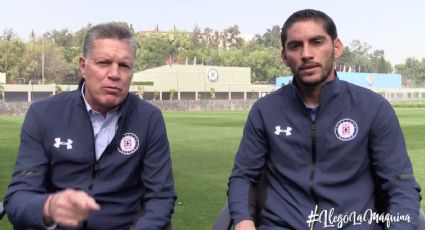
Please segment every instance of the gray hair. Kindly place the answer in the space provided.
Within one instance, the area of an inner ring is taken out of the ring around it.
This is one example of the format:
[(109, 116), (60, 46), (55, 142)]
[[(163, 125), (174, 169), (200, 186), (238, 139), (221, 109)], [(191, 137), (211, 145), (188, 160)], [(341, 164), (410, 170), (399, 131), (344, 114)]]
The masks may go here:
[(115, 39), (128, 42), (134, 49), (134, 58), (136, 54), (137, 47), (133, 38), (133, 36), (129, 29), (123, 23), (113, 22), (108, 23), (100, 24), (94, 26), (89, 29), (86, 35), (84, 40), (83, 51), (83, 56), (87, 58), (87, 54), (92, 47), (95, 40), (100, 39)]

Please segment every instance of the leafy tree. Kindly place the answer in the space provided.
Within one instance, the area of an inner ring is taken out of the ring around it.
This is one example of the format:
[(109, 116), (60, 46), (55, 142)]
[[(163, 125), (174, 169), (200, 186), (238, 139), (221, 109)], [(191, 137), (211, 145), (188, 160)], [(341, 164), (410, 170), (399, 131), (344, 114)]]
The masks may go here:
[(240, 48), (244, 45), (244, 41), (243, 40), (240, 36), (241, 35), (240, 32), (239, 27), (238, 25), (234, 25), (224, 30), (222, 34), (223, 43), (225, 48)]
[(158, 34), (147, 36), (140, 36), (136, 38), (136, 42), (139, 48), (137, 53), (136, 60), (136, 71), (142, 70), (159, 66), (166, 64), (168, 58), (173, 52), (172, 41), (166, 36)]
[(358, 40), (353, 40), (350, 44), (350, 46), (349, 46), (352, 51), (353, 52), (361, 56), (362, 56), (366, 57), (369, 53), (371, 49), (371, 46), (368, 44), (364, 42), (362, 42)]
[(392, 69), (391, 63), (386, 60), (385, 59), (384, 51), (382, 50), (375, 50), (370, 56), (370, 63), (372, 67), (373, 70), (378, 73), (389, 73), (393, 70)]
[(170, 89), (170, 100), (173, 100), (175, 98), (176, 90), (177, 89)]
[(259, 48), (249, 54), (248, 59), (249, 67), (251, 67), (251, 80), (255, 82), (255, 81), (264, 82), (262, 81), (270, 82), (274, 82), (277, 76), (287, 76), (291, 75), (289, 68), (284, 65), (281, 60), (280, 55), (281, 51), (279, 49), (271, 47), (262, 47), (264, 48)]
[(348, 71), (349, 67), (351, 67), (353, 71), (370, 72), (381, 73), (388, 73), (392, 71), (392, 67), (390, 62), (385, 59), (385, 55), (383, 50), (372, 50), (371, 46), (366, 43), (355, 40), (350, 43), (350, 46), (344, 47), (344, 51), (341, 57), (336, 62), (337, 66), (337, 70), (342, 71)]
[(233, 48), (226, 51), (225, 51), (221, 54), (222, 62), (221, 64), (225, 66), (232, 66), (247, 67), (248, 65), (245, 53), (242, 49), (237, 49)]
[(84, 41), (85, 37), (88, 31), (92, 26), (93, 25), (89, 24), (84, 27), (83, 27), (79, 30), (75, 32), (73, 38), (73, 42), (72, 47), (81, 47), (81, 51)]
[(15, 40), (19, 40), (19, 37), (18, 36), (12, 28), (8, 28), (4, 30), (2, 36), (1, 34), (1, 39), (4, 40), (10, 41)]
[(191, 43), (191, 47), (189, 47), (193, 49), (202, 48), (203, 46), (203, 38), (202, 34), (201, 29), (196, 23), (195, 25), (190, 36)]
[[(28, 78), (27, 80), (37, 81), (41, 81), (43, 77), (43, 70), (44, 72), (44, 83), (61, 83), (63, 78), (68, 72), (67, 68), (67, 64), (62, 52), (52, 41), (48, 39), (41, 38), (30, 42), (27, 46), (25, 58), (25, 62), (27, 63)], [(44, 69), (43, 66), (43, 57), (44, 59)]]
[(21, 58), (25, 56), (25, 44), (19, 40), (0, 40), (0, 53), (3, 55), (0, 55), (0, 72), (4, 72), (9, 77), (9, 81), (14, 81), (17, 79), (26, 78), (27, 74), (26, 64), (23, 58)]
[(258, 34), (254, 36), (254, 43), (262, 46), (269, 47), (273, 47), (278, 49), (282, 49), (281, 41), (280, 36), (281, 30), (280, 26), (276, 25), (274, 25), (271, 29), (267, 29), (265, 33), (262, 35), (260, 35)]
[(204, 29), (204, 33), (203, 42), (204, 46), (210, 49), (218, 49), (221, 43), (220, 36), (220, 32), (219, 32), (207, 27), (207, 28)]
[(348, 71), (348, 68), (351, 67), (355, 69), (355, 71), (369, 72), (371, 69), (370, 65), (369, 67), (367, 56), (363, 56), (360, 54), (351, 50), (349, 47), (344, 47), (344, 51), (342, 55), (336, 62), (337, 70), (340, 71)]
[(65, 28), (66, 29), (58, 30), (54, 30), (46, 34), (46, 38), (50, 40), (55, 44), (62, 47), (72, 47), (74, 44), (74, 35)]
[(175, 63), (182, 64), (185, 60), (187, 57), (187, 53), (191, 48), (191, 42), (190, 37), (187, 33), (174, 29), (176, 30), (173, 30), (169, 38), (170, 43), (171, 41), (171, 47), (169, 55), (168, 53), (168, 57), (169, 59), (171, 54), (171, 59), (173, 63)]
[(0, 102), (2, 102), (4, 97), (4, 88), (1, 84), (0, 86)]
[[(227, 28), (222, 31), (218, 31), (208, 27), (203, 29), (196, 24), (191, 32), (186, 32), (175, 29), (165, 34), (160, 32), (148, 34), (136, 34), (135, 39), (138, 50), (135, 63), (135, 72), (163, 65), (167, 63), (170, 58), (173, 63), (201, 64), (208, 65), (230, 66), (251, 67), (252, 81), (267, 82), (273, 82), (276, 76), (291, 75), (290, 71), (281, 61), (280, 26), (275, 25), (268, 29), (262, 34), (256, 34), (251, 41), (243, 40), (238, 26), (234, 25)], [(78, 60), (82, 53), (82, 47), (85, 36), (92, 25), (88, 24), (74, 33), (67, 29), (53, 30), (46, 33), (40, 39), (33, 31), (30, 35), (28, 43), (22, 42), (12, 29), (6, 29), (0, 36), (0, 71), (6, 73), (11, 80), (23, 79), (27, 82), (31, 80), (41, 80), (42, 70), (42, 56), (44, 56), (44, 70), (46, 82), (65, 83), (77, 84), (80, 78)], [(342, 57), (336, 61), (337, 67), (346, 66), (346, 71), (350, 65), (354, 71), (387, 73), (392, 71), (391, 64), (385, 58), (384, 50), (372, 50), (372, 46), (358, 40), (354, 40), (345, 48)], [(420, 85), (425, 83), (425, 60), (406, 59), (406, 64), (396, 66), (396, 70), (404, 76), (403, 82), (409, 85)], [(133, 25), (118, 21), (129, 29), (134, 33)]]
[(407, 58), (404, 64), (397, 65), (395, 66), (396, 72), (402, 75), (402, 84), (408, 87), (424, 87), (425, 85), (425, 59), (419, 60), (415, 58)]

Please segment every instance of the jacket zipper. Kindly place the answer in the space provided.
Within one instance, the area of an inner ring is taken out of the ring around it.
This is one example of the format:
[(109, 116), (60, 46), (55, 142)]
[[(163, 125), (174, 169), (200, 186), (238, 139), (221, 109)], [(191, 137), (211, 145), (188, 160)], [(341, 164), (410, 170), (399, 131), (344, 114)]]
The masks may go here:
[(94, 183), (95, 178), (96, 178), (98, 167), (98, 160), (95, 160), (95, 161), (92, 172), (88, 188), (89, 193), (91, 193)]
[[(100, 159), (96, 159), (96, 153), (95, 148), (96, 142), (95, 144), (93, 129), (91, 129), (92, 131), (92, 136), (93, 150), (92, 150), (94, 154), (94, 163), (92, 172), (88, 188), (88, 192), (91, 193), (94, 185), (94, 182), (96, 178), (99, 165), (99, 161), (100, 161), (104, 154), (102, 153), (102, 155), (98, 158)], [(115, 135), (111, 142), (108, 145), (104, 151), (104, 153), (108, 150), (110, 144), (114, 142), (117, 137), (117, 133), (120, 133), (120, 127), (122, 127), (121, 123), (122, 121), (121, 116), (120, 116), (117, 122), (117, 126), (115, 128)]]
[[(312, 152), (312, 163), (310, 177), (310, 181), (309, 190), (312, 197), (315, 205), (313, 208), (313, 210), (317, 207), (318, 210), (319, 203), (314, 188), (314, 178), (316, 170), (317, 159), (316, 142), (317, 131), (316, 130), (316, 121), (313, 121), (313, 123), (311, 129)], [(309, 229), (314, 229), (314, 222), (313, 221), (311, 228)]]
[(91, 194), (93, 186), (94, 186), (94, 180), (95, 180), (98, 168), (98, 161), (99, 161), (96, 157), (96, 149), (95, 144), (96, 146), (94, 135), (93, 128), (91, 128), (91, 134), (92, 146), (93, 146), (92, 150), (94, 159), (94, 163), (92, 171), (91, 176), (89, 183), (88, 190), (89, 194)]
[(96, 178), (99, 165), (99, 162), (103, 156), (106, 151), (107, 151), (111, 144), (112, 143), (116, 141), (117, 135), (119, 133), (121, 133), (121, 129), (122, 125), (121, 126), (122, 121), (121, 116), (120, 116), (117, 122), (117, 126), (115, 128), (115, 135), (111, 142), (108, 145), (99, 158), (100, 159), (96, 159), (96, 153), (95, 148), (96, 142), (95, 144), (93, 129), (91, 129), (92, 131), (92, 137), (93, 149), (94, 161), (93, 169), (90, 180), (88, 190), (89, 193), (91, 193), (94, 185), (94, 182)]
[[(98, 168), (98, 164), (99, 160), (97, 159), (96, 158), (96, 154), (95, 147), (96, 143), (95, 142), (93, 129), (90, 125), (91, 129), (91, 137), (93, 149), (92, 148), (94, 159), (94, 163), (90, 179), (88, 189), (88, 194), (91, 195), (94, 184), (94, 181), (96, 177)], [(88, 222), (89, 221), (85, 220), (82, 225), (82, 229), (84, 230), (88, 229)], [(90, 124), (91, 126), (91, 121)], [(90, 117), (89, 118), (90, 120)]]

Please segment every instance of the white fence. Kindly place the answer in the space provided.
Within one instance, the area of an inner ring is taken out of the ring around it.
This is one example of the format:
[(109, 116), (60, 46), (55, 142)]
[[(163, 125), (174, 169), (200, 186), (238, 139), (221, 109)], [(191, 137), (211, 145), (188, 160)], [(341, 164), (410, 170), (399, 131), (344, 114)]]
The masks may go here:
[(425, 101), (425, 88), (403, 88), (399, 89), (371, 89), (374, 91), (380, 94), (385, 97), (388, 101), (392, 102), (405, 101), (409, 102), (418, 101)]
[[(55, 94), (57, 89), (67, 91), (76, 89), (77, 85), (33, 85), (22, 85), (0, 84), (0, 101), (9, 102), (32, 102)], [(372, 88), (372, 90), (382, 95), (390, 102), (399, 102), (403, 101), (412, 102), (416, 101), (425, 102), (425, 88)], [(253, 99), (258, 98), (268, 93), (274, 89), (266, 86), (262, 92), (257, 91), (247, 92), (240, 91), (231, 93), (215, 92), (219, 97), (216, 99)], [(189, 98), (185, 97), (179, 98), (180, 92), (177, 92), (175, 99), (180, 100), (194, 99), (198, 98), (199, 93), (203, 95), (199, 98), (210, 99), (207, 98), (210, 93), (208, 89), (204, 93), (200, 92), (192, 92), (192, 94)], [(161, 96), (157, 99), (162, 100), (169, 100), (169, 96), (170, 92), (160, 92)], [(132, 85), (130, 91), (137, 92), (137, 86)], [(146, 97), (147, 100), (152, 100), (148, 97)]]

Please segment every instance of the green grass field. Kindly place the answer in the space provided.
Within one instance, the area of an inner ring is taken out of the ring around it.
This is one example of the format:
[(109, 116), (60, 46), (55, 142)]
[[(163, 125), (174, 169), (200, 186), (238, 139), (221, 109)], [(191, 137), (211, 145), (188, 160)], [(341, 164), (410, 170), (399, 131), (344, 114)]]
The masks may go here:
[[(227, 181), (233, 162), (234, 155), (239, 143), (247, 112), (164, 112), (171, 147), (176, 189), (179, 197), (177, 201), (173, 221), (174, 229), (180, 230), (205, 229), (210, 229), (217, 215), (226, 202), (226, 195)], [(423, 140), (425, 136), (425, 108), (397, 108), (396, 111), (399, 117), (406, 139), (410, 156), (412, 160), (417, 180), (421, 185), (425, 186), (425, 144)], [(22, 123), (23, 117), (0, 117), (0, 196), (2, 200), (7, 187), (13, 166), (18, 145), (19, 130)], [(1, 220), (0, 229), (4, 230), (11, 229), (6, 220)], [(425, 202), (422, 202), (421, 207), (425, 209)]]

